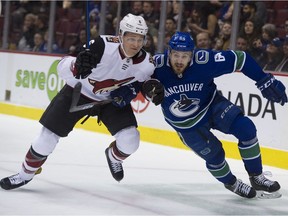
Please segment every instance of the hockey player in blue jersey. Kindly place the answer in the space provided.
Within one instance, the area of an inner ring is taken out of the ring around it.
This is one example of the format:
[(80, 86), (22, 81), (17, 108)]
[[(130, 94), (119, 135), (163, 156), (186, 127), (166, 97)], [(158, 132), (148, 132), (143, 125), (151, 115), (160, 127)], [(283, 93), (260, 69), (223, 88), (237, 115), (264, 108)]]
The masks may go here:
[[(178, 32), (174, 34), (169, 42), (169, 49), (163, 54), (155, 55), (156, 68), (153, 75), (155, 79), (154, 85), (144, 83), (143, 89), (146, 94), (153, 89), (162, 89), (158, 81), (160, 81), (164, 87), (163, 102), (158, 93), (158, 101), (161, 105), (166, 122), (176, 130), (182, 142), (190, 148), (199, 156), (205, 160), (208, 171), (229, 190), (243, 197), (252, 198), (256, 196), (256, 191), (263, 195), (260, 191), (266, 191), (265, 196), (273, 197), (282, 196), (279, 192), (280, 186), (278, 182), (267, 179), (262, 172), (262, 166), (260, 149), (256, 132), (256, 127), (248, 117), (244, 116), (242, 112), (239, 108), (224, 97), (220, 95), (215, 84), (213, 79), (222, 75), (231, 73), (236, 71), (240, 71), (245, 75), (256, 82), (256, 85), (264, 97), (273, 102), (277, 102), (283, 105), (287, 102), (287, 98), (284, 85), (271, 74), (265, 73), (249, 55), (241, 51), (223, 51), (217, 52), (210, 50), (194, 50), (194, 44), (193, 40), (188, 33)], [(210, 130), (215, 129), (224, 133), (234, 135), (238, 140), (239, 151), (250, 180), (251, 186), (243, 182), (232, 173), (225, 158), (225, 153), (219, 140)]]

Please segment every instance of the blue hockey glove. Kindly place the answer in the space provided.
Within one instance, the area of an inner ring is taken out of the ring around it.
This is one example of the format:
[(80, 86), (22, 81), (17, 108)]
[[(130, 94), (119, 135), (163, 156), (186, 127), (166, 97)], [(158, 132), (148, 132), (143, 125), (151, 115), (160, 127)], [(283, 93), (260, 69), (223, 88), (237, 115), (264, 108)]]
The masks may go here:
[(111, 92), (110, 95), (113, 100), (112, 103), (114, 106), (121, 107), (121, 108), (127, 105), (136, 97), (138, 92), (139, 92), (138, 88), (139, 87), (135, 86), (139, 84), (127, 84), (129, 85), (122, 86), (119, 88)]
[(145, 81), (142, 86), (142, 92), (146, 99), (151, 100), (156, 106), (162, 103), (162, 102), (164, 98), (164, 87), (160, 81), (156, 79), (151, 79), (146, 81)]
[(96, 67), (96, 57), (93, 53), (88, 50), (84, 50), (77, 55), (76, 61), (74, 65), (73, 74), (76, 79), (83, 79), (90, 75), (92, 73), (92, 69)]
[(285, 92), (285, 88), (286, 89), (282, 82), (276, 79), (275, 78), (272, 74), (268, 73), (267, 76), (257, 82), (256, 83), (257, 88), (260, 90), (264, 98), (273, 102), (279, 103), (283, 106), (286, 102), (287, 104), (287, 96)]

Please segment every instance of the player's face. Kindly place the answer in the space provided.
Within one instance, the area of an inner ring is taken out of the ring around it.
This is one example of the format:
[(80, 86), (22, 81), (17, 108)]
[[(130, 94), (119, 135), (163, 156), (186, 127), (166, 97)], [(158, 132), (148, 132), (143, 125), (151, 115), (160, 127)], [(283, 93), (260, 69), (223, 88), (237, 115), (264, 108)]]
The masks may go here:
[(182, 74), (190, 62), (192, 57), (192, 52), (186, 52), (171, 50), (169, 57), (170, 59), (170, 63), (172, 67), (172, 68), (176, 74)]
[(136, 55), (140, 50), (143, 47), (144, 43), (144, 36), (139, 34), (134, 33), (126, 32), (122, 38), (123, 42), (123, 47), (125, 51), (126, 54), (131, 57)]

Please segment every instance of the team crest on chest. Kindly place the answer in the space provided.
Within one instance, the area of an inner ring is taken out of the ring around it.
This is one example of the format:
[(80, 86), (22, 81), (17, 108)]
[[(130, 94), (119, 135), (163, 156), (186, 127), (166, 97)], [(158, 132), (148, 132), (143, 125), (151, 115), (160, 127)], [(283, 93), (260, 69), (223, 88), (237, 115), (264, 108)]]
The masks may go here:
[(136, 77), (131, 77), (121, 80), (112, 79), (108, 79), (101, 81), (97, 81), (89, 78), (88, 80), (91, 85), (94, 86), (93, 91), (94, 94), (100, 93), (104, 93), (110, 91), (111, 91), (120, 87), (124, 85), (134, 79)]
[(199, 108), (200, 99), (194, 98), (187, 98), (189, 97), (185, 94), (181, 94), (179, 100), (175, 100), (174, 98), (174, 101), (169, 108), (171, 112), (174, 115), (178, 117), (184, 117), (189, 116), (195, 113)]

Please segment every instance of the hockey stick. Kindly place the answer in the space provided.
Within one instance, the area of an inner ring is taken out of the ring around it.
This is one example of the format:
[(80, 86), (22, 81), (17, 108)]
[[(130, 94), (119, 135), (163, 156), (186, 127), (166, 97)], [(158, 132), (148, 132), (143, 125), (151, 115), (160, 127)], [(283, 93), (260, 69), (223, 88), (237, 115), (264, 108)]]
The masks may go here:
[(89, 8), (89, 1), (87, 0), (86, 3), (86, 50), (89, 50), (90, 48), (90, 43), (89, 45), (90, 39), (90, 23)]
[(107, 104), (113, 101), (112, 99), (109, 99), (101, 101), (97, 101), (81, 105), (77, 106), (81, 93), (81, 90), (82, 86), (81, 82), (78, 82), (75, 86), (73, 90), (71, 106), (70, 107), (69, 112), (75, 112), (84, 110), (92, 108), (94, 106), (102, 105)]

